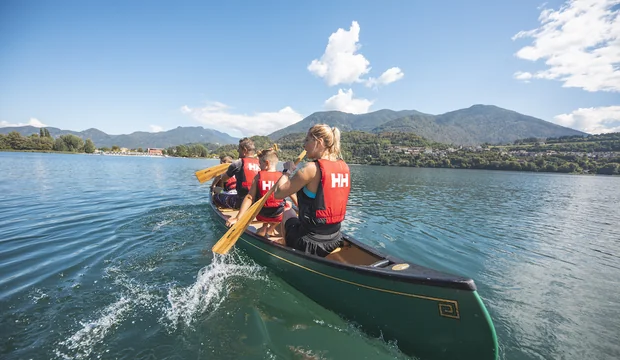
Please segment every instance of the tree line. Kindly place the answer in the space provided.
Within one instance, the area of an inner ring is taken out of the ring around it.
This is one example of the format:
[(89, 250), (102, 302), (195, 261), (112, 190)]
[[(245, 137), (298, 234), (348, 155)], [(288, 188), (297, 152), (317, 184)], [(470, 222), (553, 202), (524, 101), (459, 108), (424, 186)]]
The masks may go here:
[[(343, 158), (350, 163), (390, 166), (477, 169), (588, 174), (620, 175), (620, 133), (550, 139), (544, 145), (540, 139), (536, 139), (537, 145), (524, 146), (529, 140), (516, 142), (516, 145), (495, 146), (487, 144), (477, 147), (463, 147), (433, 142), (412, 133), (400, 133), (390, 132), (375, 134), (360, 131), (342, 132), (341, 147)], [(218, 157), (226, 155), (238, 158), (237, 144), (219, 146), (212, 144), (205, 144), (200, 147), (194, 145), (167, 148), (168, 156), (198, 156), (198, 152), (191, 149), (199, 149), (209, 157)], [(295, 159), (303, 149), (303, 141), (305, 133), (288, 134), (278, 140), (280, 161)], [(257, 150), (273, 147), (273, 141), (263, 136), (253, 136)], [(521, 150), (527, 151), (526, 155), (514, 154)]]
[[(620, 133), (583, 136), (572, 136), (546, 139), (530, 138), (515, 141), (512, 145), (498, 145), (484, 144), (478, 147), (461, 147), (449, 144), (436, 143), (412, 133), (390, 132), (376, 134), (360, 131), (342, 132), (341, 147), (343, 157), (346, 162), (371, 165), (448, 168), (483, 169), (495, 170), (620, 175)], [(89, 138), (85, 141), (74, 135), (63, 135), (55, 139), (51, 137), (47, 129), (40, 129), (40, 133), (25, 137), (16, 132), (0, 136), (0, 149), (44, 151), (80, 152), (91, 153), (95, 151), (95, 146)], [(206, 143), (179, 145), (162, 149), (165, 155), (176, 157), (216, 158), (227, 155), (238, 159), (237, 144), (222, 145)], [(277, 140), (280, 160), (284, 161), (296, 158), (303, 149), (303, 141), (305, 133), (288, 134)], [(265, 136), (251, 136), (257, 150), (265, 149), (273, 147), (274, 141)], [(120, 151), (119, 147), (115, 145), (111, 150)], [(101, 151), (111, 151), (107, 147)]]
[(91, 139), (84, 140), (77, 136), (70, 134), (60, 136), (54, 139), (46, 128), (41, 128), (39, 134), (33, 134), (29, 136), (22, 136), (18, 131), (13, 131), (5, 135), (0, 133), (0, 150), (37, 151), (52, 151), (82, 153), (92, 153), (97, 149)]

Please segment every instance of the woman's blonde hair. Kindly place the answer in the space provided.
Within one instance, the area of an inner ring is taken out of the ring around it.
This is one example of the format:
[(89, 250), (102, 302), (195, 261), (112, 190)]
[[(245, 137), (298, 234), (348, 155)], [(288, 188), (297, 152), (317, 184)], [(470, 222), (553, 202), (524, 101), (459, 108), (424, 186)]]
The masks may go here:
[(323, 143), (327, 150), (329, 155), (330, 160), (336, 160), (342, 158), (341, 154), (340, 143), (340, 130), (335, 127), (331, 127), (326, 124), (316, 124), (310, 128), (309, 133), (317, 139), (322, 139)]

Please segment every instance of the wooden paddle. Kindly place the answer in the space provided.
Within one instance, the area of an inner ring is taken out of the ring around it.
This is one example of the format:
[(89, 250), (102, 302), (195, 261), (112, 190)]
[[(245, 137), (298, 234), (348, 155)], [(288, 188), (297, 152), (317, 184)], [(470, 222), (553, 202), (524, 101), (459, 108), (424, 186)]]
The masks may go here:
[(216, 165), (206, 169), (201, 170), (194, 172), (199, 182), (202, 183), (222, 174), (225, 173), (228, 168), (231, 164), (229, 163), (225, 163)]
[[(264, 196), (248, 208), (241, 218), (238, 219), (236, 223), (231, 226), (231, 227), (212, 248), (213, 252), (224, 255), (232, 248), (240, 236), (247, 228), (252, 221), (258, 214), (267, 200), (273, 193), (276, 189), (278, 185), (274, 185)], [(305, 149), (295, 161), (296, 165), (302, 160), (306, 153)], [(286, 174), (282, 175), (286, 177)]]

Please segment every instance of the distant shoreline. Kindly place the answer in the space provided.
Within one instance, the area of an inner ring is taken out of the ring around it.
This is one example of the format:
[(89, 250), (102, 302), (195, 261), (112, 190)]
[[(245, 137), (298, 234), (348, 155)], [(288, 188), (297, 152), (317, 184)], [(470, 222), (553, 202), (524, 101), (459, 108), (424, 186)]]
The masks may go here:
[[(503, 171), (510, 172), (543, 173), (556, 173), (572, 175), (587, 175), (620, 176), (620, 174), (603, 174), (587, 172), (574, 172), (552, 171), (539, 170), (537, 171), (518, 169), (486, 168), (467, 167), (455, 166), (412, 166), (393, 164), (386, 165), (378, 164), (364, 164), (351, 162), (347, 165), (354, 166), (368, 166), (391, 167), (416, 168), (454, 169), (477, 170)], [(88, 153), (64, 152), (49, 150), (42, 151), (38, 150), (22, 150), (0, 149), (0, 152), (16, 152), (39, 153), (66, 154), (97, 156), (136, 157), (167, 158), (178, 158), (173, 156), (163, 155), (136, 154), (108, 153), (103, 154), (99, 153)], [(184, 157), (188, 159), (203, 160), (218, 160), (217, 157), (210, 158), (198, 157)]]

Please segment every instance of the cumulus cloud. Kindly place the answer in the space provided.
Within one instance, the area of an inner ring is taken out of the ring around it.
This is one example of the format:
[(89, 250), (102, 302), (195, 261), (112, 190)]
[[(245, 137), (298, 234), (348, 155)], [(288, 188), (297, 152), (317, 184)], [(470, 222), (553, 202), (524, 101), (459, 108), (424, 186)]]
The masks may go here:
[(239, 134), (242, 136), (267, 135), (277, 130), (295, 123), (303, 119), (301, 115), (288, 106), (276, 112), (268, 112), (256, 113), (249, 115), (232, 113), (230, 107), (220, 102), (213, 102), (204, 107), (198, 108), (192, 108), (185, 106), (181, 107), (181, 112), (190, 116), (195, 120), (209, 128), (215, 129), (232, 135)]
[(361, 114), (369, 112), (370, 107), (373, 103), (373, 101), (361, 98), (354, 98), (354, 95), (352, 89), (345, 90), (339, 89), (337, 94), (331, 97), (325, 101), (324, 108), (327, 110), (336, 110), (348, 113), (357, 114)]
[(539, 19), (541, 26), (533, 30), (521, 31), (511, 39), (515, 40), (525, 38), (533, 39), (531, 44), (520, 49), (515, 55), (519, 58), (532, 61), (545, 60), (546, 69), (531, 74), (533, 78), (561, 81), (564, 87), (578, 87), (590, 92), (603, 91), (620, 92), (620, 0), (568, 0), (559, 10), (543, 9), (540, 14)]
[(380, 78), (378, 79), (364, 79), (363, 76), (369, 73), (371, 69), (369, 61), (362, 54), (357, 53), (360, 48), (359, 41), (360, 27), (357, 21), (353, 21), (349, 31), (340, 28), (334, 33), (330, 35), (327, 46), (324, 53), (320, 59), (314, 59), (307, 68), (310, 72), (323, 79), (329, 87), (340, 84), (365, 83), (372, 81), (378, 84), (379, 79), (384, 82), (385, 85), (401, 79), (404, 75), (399, 68), (392, 68), (383, 73)]
[(384, 72), (378, 79), (370, 78), (366, 81), (366, 87), (376, 87), (389, 84), (399, 80), (403, 78), (404, 74), (400, 68), (396, 67), (392, 67)]
[(562, 114), (555, 116), (555, 122), (560, 125), (580, 130), (581, 131), (592, 134), (608, 133), (613, 132), (620, 132), (620, 106), (607, 106), (609, 107), (585, 108), (580, 108), (568, 114)]
[(0, 121), (0, 127), (17, 127), (26, 126), (41, 127), (45, 127), (49, 126), (36, 119), (37, 118), (30, 118), (29, 122), (27, 123), (10, 123), (6, 121)]
[(513, 76), (515, 79), (525, 81), (523, 82), (529, 83), (530, 80), (533, 76), (534, 75), (528, 72), (519, 72), (521, 71), (514, 73)]
[(149, 125), (151, 132), (153, 132), (155, 133), (164, 131), (163, 127), (158, 125), (151, 125), (153, 124)]

